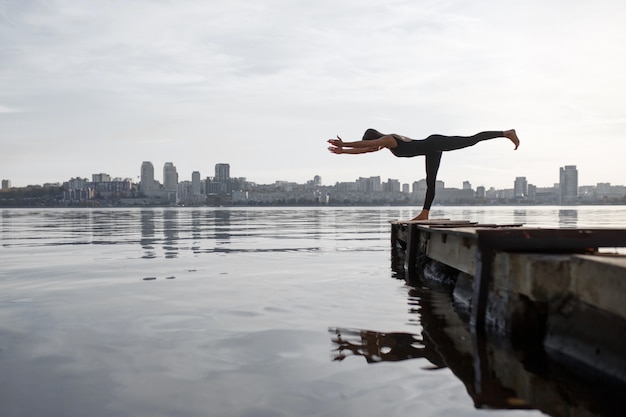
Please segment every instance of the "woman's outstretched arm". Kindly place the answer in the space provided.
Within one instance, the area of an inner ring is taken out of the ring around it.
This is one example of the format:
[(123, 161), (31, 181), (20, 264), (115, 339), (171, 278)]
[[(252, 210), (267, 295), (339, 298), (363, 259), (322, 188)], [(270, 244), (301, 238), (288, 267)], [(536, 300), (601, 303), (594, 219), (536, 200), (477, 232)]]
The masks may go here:
[(336, 139), (331, 139), (327, 141), (334, 146), (340, 148), (376, 148), (381, 147), (392, 148), (398, 145), (392, 135), (385, 135), (377, 139), (356, 141), (350, 142), (344, 142), (338, 135)]
[(360, 154), (364, 153), (375, 152), (383, 148), (381, 147), (356, 148), (344, 148), (340, 147), (332, 146), (328, 148), (329, 151), (336, 154)]

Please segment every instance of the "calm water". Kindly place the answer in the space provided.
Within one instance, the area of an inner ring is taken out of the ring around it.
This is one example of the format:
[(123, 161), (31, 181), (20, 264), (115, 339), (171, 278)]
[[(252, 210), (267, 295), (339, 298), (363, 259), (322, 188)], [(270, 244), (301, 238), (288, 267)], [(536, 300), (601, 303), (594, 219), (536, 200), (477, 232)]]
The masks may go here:
[[(308, 208), (278, 209), (151, 208), (147, 209), (0, 209), (0, 416), (362, 416), (366, 415), (395, 416), (538, 416), (551, 410), (528, 403), (521, 393), (498, 391), (495, 399), (484, 397), (463, 376), (463, 366), (453, 366), (445, 343), (433, 339), (438, 328), (464, 325), (457, 322), (446, 298), (434, 291), (408, 287), (391, 268), (388, 219), (414, 217), (414, 210), (393, 208)], [(435, 209), (432, 216), (492, 223), (518, 223), (546, 227), (626, 227), (626, 207), (516, 207), (486, 208), (472, 207)]]

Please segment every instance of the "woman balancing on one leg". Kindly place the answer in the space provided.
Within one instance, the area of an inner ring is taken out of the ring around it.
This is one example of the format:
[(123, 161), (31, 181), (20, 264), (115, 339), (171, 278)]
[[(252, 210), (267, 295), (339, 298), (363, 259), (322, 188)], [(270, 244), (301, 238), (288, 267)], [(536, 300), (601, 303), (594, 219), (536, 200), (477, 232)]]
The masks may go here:
[(520, 142), (514, 130), (500, 131), (485, 131), (472, 136), (456, 136), (432, 135), (422, 140), (414, 140), (407, 137), (395, 134), (384, 134), (372, 129), (367, 129), (361, 141), (349, 142), (344, 142), (338, 135), (336, 139), (327, 140), (332, 146), (328, 148), (330, 152), (337, 154), (358, 154), (378, 151), (384, 148), (389, 149), (396, 157), (411, 157), (421, 155), (425, 155), (427, 189), (423, 209), (413, 220), (424, 220), (428, 219), (430, 208), (435, 196), (436, 176), (439, 168), (442, 152), (460, 149), (472, 146), (481, 141), (491, 139), (504, 137), (508, 139), (518, 148)]

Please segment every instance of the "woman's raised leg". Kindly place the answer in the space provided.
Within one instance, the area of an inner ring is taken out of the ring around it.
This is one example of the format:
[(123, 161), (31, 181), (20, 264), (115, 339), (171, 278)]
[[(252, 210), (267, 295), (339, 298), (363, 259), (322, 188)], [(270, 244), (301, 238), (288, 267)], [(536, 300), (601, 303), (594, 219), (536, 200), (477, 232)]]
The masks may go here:
[(515, 145), (515, 149), (517, 149), (519, 145), (519, 140), (514, 129), (513, 130), (501, 131), (484, 131), (471, 136), (454, 136), (432, 135), (425, 139), (430, 149), (434, 151), (447, 151), (456, 150), (472, 146), (482, 141), (491, 139), (504, 137), (509, 139)]

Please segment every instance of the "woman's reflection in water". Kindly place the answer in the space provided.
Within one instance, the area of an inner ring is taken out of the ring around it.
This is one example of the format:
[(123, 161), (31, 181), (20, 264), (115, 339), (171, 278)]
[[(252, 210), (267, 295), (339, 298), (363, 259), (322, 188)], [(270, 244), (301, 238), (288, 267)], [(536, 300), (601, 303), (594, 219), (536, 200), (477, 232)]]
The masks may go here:
[(435, 366), (431, 369), (445, 368), (444, 364), (439, 360), (437, 353), (433, 351), (429, 352), (419, 336), (414, 334), (398, 332), (387, 333), (365, 330), (330, 328), (329, 332), (336, 334), (331, 340), (336, 346), (334, 350), (333, 361), (341, 361), (350, 356), (363, 356), (369, 364), (388, 361), (400, 361), (417, 358), (426, 358)]

